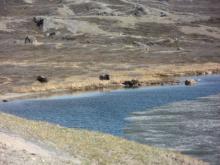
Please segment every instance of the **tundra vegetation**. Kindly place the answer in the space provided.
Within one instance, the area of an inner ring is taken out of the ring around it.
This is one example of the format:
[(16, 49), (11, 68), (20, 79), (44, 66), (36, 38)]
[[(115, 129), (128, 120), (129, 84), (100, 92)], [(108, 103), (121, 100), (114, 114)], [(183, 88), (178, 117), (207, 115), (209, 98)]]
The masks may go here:
[[(175, 76), (198, 75), (214, 73), (218, 73), (220, 69), (220, 0), (141, 0), (137, 1), (129, 0), (12, 0), (0, 0), (0, 98), (5, 102), (13, 98), (29, 95), (30, 93), (90, 90), (108, 88), (116, 88), (125, 86), (132, 87), (143, 85), (158, 85), (166, 83), (176, 83)], [(87, 162), (117, 164), (123, 164), (127, 163), (134, 164), (167, 164), (201, 164), (203, 163), (180, 154), (145, 146), (107, 135), (85, 131), (62, 128), (45, 123), (28, 121), (3, 114), (0, 114), (0, 131), (4, 129), (28, 138), (39, 139), (52, 145), (58, 146), (64, 150), (80, 157), (81, 162)], [(105, 72), (110, 77), (98, 77)]]
[[(191, 0), (181, 1), (175, 0), (169, 1), (153, 0), (142, 0), (138, 1), (128, 0), (109, 1), (109, 0), (37, 0), (28, 0), (8, 1), (4, 0), (0, 2), (0, 79), (1, 85), (0, 92), (3, 98), (14, 93), (26, 94), (32, 92), (47, 92), (65, 90), (73, 91), (78, 90), (90, 90), (104, 88), (122, 87), (124, 81), (138, 80), (141, 85), (151, 85), (169, 83), (175, 82), (174, 76), (207, 74), (209, 72), (218, 73), (220, 68), (219, 64), (220, 40), (220, 21), (219, 17), (220, 13), (219, 0)], [(110, 75), (110, 81), (105, 81), (99, 80), (99, 76), (104, 73)], [(49, 83), (41, 83), (35, 79), (40, 75), (48, 79)]]

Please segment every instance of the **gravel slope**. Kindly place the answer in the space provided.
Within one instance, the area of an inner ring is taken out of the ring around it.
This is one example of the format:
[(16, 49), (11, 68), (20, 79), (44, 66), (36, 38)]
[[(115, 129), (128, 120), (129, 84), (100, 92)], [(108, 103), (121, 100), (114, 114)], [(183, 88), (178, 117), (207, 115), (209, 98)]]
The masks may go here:
[(38, 164), (47, 165), (51, 165), (55, 164), (59, 165), (70, 164), (81, 164), (81, 162), (76, 158), (70, 156), (66, 154), (62, 151), (50, 150), (44, 146), (45, 147), (36, 144), (36, 143), (25, 140), (20, 137), (13, 135), (0, 132), (0, 164), (3, 165), (22, 165), (20, 164), (27, 165), (40, 165)]

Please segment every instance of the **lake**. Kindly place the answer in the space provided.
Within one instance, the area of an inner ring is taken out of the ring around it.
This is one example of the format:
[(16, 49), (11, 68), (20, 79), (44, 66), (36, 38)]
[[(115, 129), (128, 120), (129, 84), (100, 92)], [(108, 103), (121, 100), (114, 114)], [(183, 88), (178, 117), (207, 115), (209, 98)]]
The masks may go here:
[(65, 127), (74, 128), (80, 128), (107, 133), (150, 145), (167, 148), (179, 151), (186, 154), (198, 157), (213, 164), (217, 165), (220, 160), (220, 75), (204, 76), (196, 77), (200, 82), (194, 86), (186, 86), (182, 84), (174, 86), (163, 86), (147, 87), (135, 89), (122, 89), (109, 92), (90, 92), (72, 95), (56, 96), (45, 98), (20, 100), (4, 103), (0, 103), (0, 111), (28, 119), (46, 121), (52, 123), (58, 124)]

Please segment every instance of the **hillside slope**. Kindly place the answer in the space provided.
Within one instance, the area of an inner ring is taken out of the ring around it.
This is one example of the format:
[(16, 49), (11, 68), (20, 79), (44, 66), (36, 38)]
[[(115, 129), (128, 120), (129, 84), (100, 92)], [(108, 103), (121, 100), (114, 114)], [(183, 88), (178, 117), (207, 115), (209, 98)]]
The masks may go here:
[[(70, 88), (77, 88), (78, 84), (84, 82), (83, 86), (100, 83), (97, 78), (100, 73), (110, 73), (112, 76), (113, 84), (129, 79), (139, 79), (145, 81), (156, 81), (168, 75), (182, 75), (191, 71), (194, 73), (210, 70), (219, 70), (220, 54), (220, 1), (216, 0), (142, 0), (135, 1), (131, 0), (15, 0), (2, 0), (0, 3), (0, 71), (1, 93), (17, 92), (21, 92)], [(50, 80), (51, 84), (43, 87), (35, 81), (37, 75), (46, 75)], [(32, 44), (25, 44), (25, 37), (36, 38)], [(43, 20), (42, 24), (37, 24), (36, 21)], [(195, 67), (191, 64), (199, 64)]]

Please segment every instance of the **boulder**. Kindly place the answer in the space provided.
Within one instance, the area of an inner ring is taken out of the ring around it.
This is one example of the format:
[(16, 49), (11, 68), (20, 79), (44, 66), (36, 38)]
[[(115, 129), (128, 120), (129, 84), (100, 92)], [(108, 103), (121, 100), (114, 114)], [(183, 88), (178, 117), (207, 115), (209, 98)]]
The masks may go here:
[(190, 86), (196, 84), (198, 82), (196, 80), (192, 79), (188, 80), (185, 80), (185, 84), (186, 86)]
[(68, 40), (69, 41), (78, 39), (74, 36), (72, 35), (66, 35), (61, 38), (64, 40)]
[(3, 100), (1, 101), (3, 102), (7, 102), (9, 101), (5, 99)]
[(37, 79), (35, 79), (41, 83), (47, 83), (48, 81), (48, 79), (46, 77), (42, 76), (37, 76)]
[(166, 17), (168, 15), (166, 13), (162, 12), (160, 12), (160, 17)]
[(131, 80), (127, 81), (124, 81), (122, 84), (127, 88), (137, 88), (141, 86), (140, 82), (137, 80)]
[(102, 80), (110, 80), (110, 75), (108, 74), (103, 74), (99, 76), (99, 79)]
[(177, 50), (181, 51), (184, 50), (182, 47), (177, 47)]
[(134, 16), (135, 16), (139, 17), (147, 14), (147, 12), (144, 6), (140, 4), (139, 4), (135, 5), (135, 6), (132, 12)]

